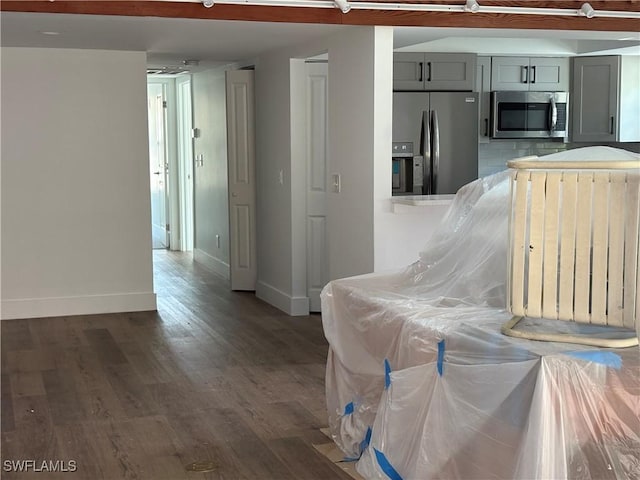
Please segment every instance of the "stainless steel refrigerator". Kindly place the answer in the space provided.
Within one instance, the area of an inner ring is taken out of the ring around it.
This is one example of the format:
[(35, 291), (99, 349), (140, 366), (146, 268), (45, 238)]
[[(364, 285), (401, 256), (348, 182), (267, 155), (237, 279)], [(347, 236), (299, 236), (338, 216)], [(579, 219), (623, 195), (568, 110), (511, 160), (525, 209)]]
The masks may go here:
[(401, 145), (397, 142), (412, 142), (413, 146), (412, 152), (416, 160), (422, 157), (423, 171), (422, 194), (453, 194), (462, 186), (478, 178), (478, 94), (470, 92), (393, 92), (393, 145)]

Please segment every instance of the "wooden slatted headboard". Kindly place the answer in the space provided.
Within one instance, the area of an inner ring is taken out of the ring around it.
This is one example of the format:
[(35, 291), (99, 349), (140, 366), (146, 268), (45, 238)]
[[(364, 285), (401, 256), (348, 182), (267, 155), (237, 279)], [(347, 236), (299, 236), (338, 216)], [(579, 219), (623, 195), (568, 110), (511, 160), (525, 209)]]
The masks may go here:
[(515, 318), (503, 328), (503, 333), (527, 338), (614, 347), (638, 345), (638, 337), (608, 340), (548, 334), (543, 338), (522, 335), (512, 327), (523, 317), (545, 318), (637, 329), (640, 309), (639, 273), (640, 161), (604, 162), (543, 162), (532, 156), (507, 163), (512, 170), (510, 234), (510, 254), (508, 292), (508, 307)]

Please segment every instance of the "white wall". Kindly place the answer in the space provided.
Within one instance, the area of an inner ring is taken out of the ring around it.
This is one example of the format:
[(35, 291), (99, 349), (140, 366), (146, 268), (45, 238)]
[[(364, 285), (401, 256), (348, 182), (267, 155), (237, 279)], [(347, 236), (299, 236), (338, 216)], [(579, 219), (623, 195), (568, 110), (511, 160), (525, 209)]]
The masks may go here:
[[(204, 263), (226, 278), (230, 278), (229, 263), (229, 233), (227, 147), (225, 73), (225, 69), (216, 69), (194, 74), (192, 80), (194, 127), (199, 129), (200, 135), (194, 142), (194, 156), (203, 155), (203, 165), (194, 167), (194, 206), (195, 213), (194, 260)], [(216, 234), (220, 237), (218, 248)]]
[(146, 94), (146, 55), (142, 52), (16, 48), (1, 48), (2, 170), (1, 212), (2, 234), (2, 319), (156, 309), (152, 271)]
[[(328, 240), (329, 274), (332, 279), (373, 271), (375, 260), (375, 212), (382, 209), (390, 212), (391, 166), (388, 153), (391, 149), (392, 50), (392, 29), (387, 27), (350, 27), (313, 44), (282, 49), (260, 57), (256, 65), (256, 84), (258, 212), (258, 276), (257, 295), (291, 314), (303, 314), (306, 297), (306, 233), (305, 194), (306, 170), (297, 135), (302, 133), (299, 123), (301, 115), (292, 103), (292, 97), (302, 103), (305, 88), (295, 82), (303, 70), (301, 62), (292, 59), (309, 57), (324, 51), (329, 51), (329, 142), (328, 175), (339, 173), (342, 180), (342, 192), (328, 194)], [(374, 201), (377, 194), (386, 200), (379, 205)], [(279, 182), (279, 171), (283, 172), (283, 184)]]
[(391, 253), (402, 247), (405, 251), (410, 251), (407, 243), (413, 239), (417, 232), (413, 231), (411, 224), (407, 225), (403, 224), (396, 214), (392, 213), (391, 199), (392, 193), (392, 166), (390, 156), (392, 149), (392, 109), (393, 87), (392, 71), (393, 59), (393, 28), (378, 29), (375, 41), (375, 62), (376, 70), (375, 75), (376, 81), (375, 100), (374, 153), (374, 244), (375, 248), (374, 257), (374, 271), (380, 271), (388, 269), (402, 267), (408, 263), (391, 261), (396, 257)]
[(402, 268), (416, 261), (419, 257), (419, 253), (424, 247), (444, 216), (448, 209), (448, 205), (438, 205), (415, 207), (397, 205), (394, 209), (391, 203), (392, 191), (392, 169), (390, 153), (392, 148), (392, 105), (393, 91), (392, 78), (393, 46), (392, 29), (378, 28), (375, 33), (374, 42), (375, 93), (372, 105), (374, 122), (372, 143), (373, 173), (373, 216), (374, 264), (372, 270), (376, 272)]
[(332, 38), (329, 50), (329, 106), (328, 111), (329, 135), (329, 175), (340, 174), (341, 192), (328, 194), (328, 225), (329, 277), (333, 279), (372, 271), (374, 264), (374, 231), (373, 227), (374, 195), (374, 90), (375, 71), (374, 54), (374, 42), (375, 30), (372, 26), (352, 29)]
[[(293, 53), (286, 50), (271, 53), (260, 57), (257, 62), (255, 75), (256, 95), (256, 168), (257, 190), (257, 248), (258, 270), (257, 295), (284, 310), (289, 311), (292, 296), (291, 255), (291, 233), (292, 229), (291, 214), (292, 203), (291, 192), (290, 113), (290, 83), (289, 60)], [(283, 184), (279, 182), (280, 169), (283, 173)]]
[(290, 144), (291, 150), (291, 228), (291, 287), (292, 307), (288, 312), (292, 314), (308, 315), (309, 305), (307, 279), (307, 245), (307, 231), (308, 227), (307, 206), (308, 179), (307, 168), (308, 159), (307, 155), (308, 115), (307, 93), (308, 81), (306, 65), (304, 59), (290, 59), (291, 82), (290, 86), (291, 114)]

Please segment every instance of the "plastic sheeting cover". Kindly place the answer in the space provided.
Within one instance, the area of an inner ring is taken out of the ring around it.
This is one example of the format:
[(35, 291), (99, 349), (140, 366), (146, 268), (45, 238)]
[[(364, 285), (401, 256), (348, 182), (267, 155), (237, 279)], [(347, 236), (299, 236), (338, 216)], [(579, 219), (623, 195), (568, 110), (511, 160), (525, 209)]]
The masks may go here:
[[(327, 406), (332, 437), (348, 459), (358, 459), (357, 470), (367, 479), (497, 478), (560, 479), (640, 478), (640, 351), (636, 348), (607, 350), (575, 345), (529, 341), (500, 335), (500, 326), (511, 317), (505, 310), (509, 203), (509, 177), (507, 171), (472, 182), (458, 192), (451, 208), (415, 263), (403, 270), (385, 274), (372, 274), (332, 281), (321, 294), (324, 331), (330, 345), (326, 375)], [(607, 147), (590, 147), (547, 156), (543, 160), (638, 160), (640, 155)], [(541, 319), (525, 319), (522, 327), (611, 336), (611, 328)]]

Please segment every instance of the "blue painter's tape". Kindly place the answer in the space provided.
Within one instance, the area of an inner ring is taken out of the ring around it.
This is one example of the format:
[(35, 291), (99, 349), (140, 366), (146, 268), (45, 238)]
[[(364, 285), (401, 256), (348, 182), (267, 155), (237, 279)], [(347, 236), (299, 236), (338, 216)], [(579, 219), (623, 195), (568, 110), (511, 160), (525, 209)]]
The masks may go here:
[(354, 406), (353, 402), (349, 402), (345, 407), (343, 415), (346, 416), (352, 414), (354, 411)]
[(443, 340), (439, 341), (438, 344), (437, 364), (437, 369), (439, 376), (443, 376), (443, 367), (445, 348), (445, 340), (443, 339)]
[(371, 427), (368, 427), (366, 432), (365, 437), (361, 443), (360, 444), (360, 453), (361, 455), (368, 446), (369, 446), (371, 438), (372, 432)]
[(390, 377), (391, 369), (389, 362), (386, 358), (384, 361), (385, 377), (385, 389), (387, 389), (391, 385), (391, 381)]
[(368, 427), (366, 432), (365, 437), (362, 441), (359, 446), (360, 453), (358, 457), (344, 457), (342, 461), (347, 462), (349, 462), (358, 461), (362, 455), (365, 449), (369, 446), (371, 438), (372, 432), (371, 427)]
[(577, 358), (596, 363), (602, 364), (615, 369), (620, 369), (622, 366), (622, 360), (619, 354), (613, 352), (593, 350), (594, 351), (586, 351), (566, 352), (564, 354)]
[(389, 462), (386, 457), (383, 453), (374, 448), (376, 459), (380, 467), (387, 476), (392, 480), (402, 480), (402, 477), (400, 475), (393, 467)]

